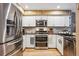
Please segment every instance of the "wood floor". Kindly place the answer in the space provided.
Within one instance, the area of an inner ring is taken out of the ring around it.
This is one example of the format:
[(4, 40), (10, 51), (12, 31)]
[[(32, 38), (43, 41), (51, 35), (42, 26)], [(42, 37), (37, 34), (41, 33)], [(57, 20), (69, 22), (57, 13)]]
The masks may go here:
[(23, 51), (23, 56), (60, 56), (60, 54), (56, 49), (52, 49), (42, 50), (30, 49), (25, 49), (24, 53)]

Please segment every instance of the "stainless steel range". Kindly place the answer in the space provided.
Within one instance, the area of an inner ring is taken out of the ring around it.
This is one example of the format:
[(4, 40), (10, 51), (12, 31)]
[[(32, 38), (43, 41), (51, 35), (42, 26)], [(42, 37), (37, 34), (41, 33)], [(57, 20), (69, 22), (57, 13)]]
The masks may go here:
[(48, 49), (48, 45), (47, 47), (48, 44), (47, 40), (48, 42), (48, 36), (46, 35), (36, 35), (36, 49)]
[(47, 27), (37, 27), (36, 30), (36, 34), (48, 34), (48, 32), (47, 29), (48, 31)]
[(37, 27), (36, 34), (36, 38), (35, 36), (36, 40), (36, 44), (35, 42), (36, 48), (37, 49), (48, 49), (48, 45), (47, 47), (48, 43), (48, 40), (47, 29), (46, 27), (39, 27), (38, 29)]

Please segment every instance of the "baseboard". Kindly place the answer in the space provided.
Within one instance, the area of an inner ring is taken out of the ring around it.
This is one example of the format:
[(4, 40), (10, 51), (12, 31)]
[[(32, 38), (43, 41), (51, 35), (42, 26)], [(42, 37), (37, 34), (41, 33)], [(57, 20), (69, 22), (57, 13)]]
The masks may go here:
[[(27, 47), (24, 49), (35, 49), (35, 47)], [(58, 49), (56, 48), (47, 48), (50, 49)]]
[(24, 49), (35, 49), (35, 47), (27, 47)]
[(56, 48), (47, 48), (50, 49), (58, 49)]

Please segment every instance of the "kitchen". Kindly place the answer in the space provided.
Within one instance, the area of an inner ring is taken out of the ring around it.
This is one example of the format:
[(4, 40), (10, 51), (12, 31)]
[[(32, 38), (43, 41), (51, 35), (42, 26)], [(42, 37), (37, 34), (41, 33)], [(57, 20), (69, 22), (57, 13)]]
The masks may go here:
[[(76, 35), (75, 37), (76, 29), (76, 20), (75, 22), (76, 6), (78, 4), (72, 3), (67, 4), (69, 3), (9, 3), (1, 4), (0, 2), (0, 9), (1, 7), (0, 14), (1, 21), (0, 24), (1, 24), (0, 27), (1, 28), (0, 31), (0, 55), (3, 56), (18, 56), (16, 55), (21, 56), (41, 56), (39, 55), (44, 56), (76, 56)], [(5, 20), (2, 20), (3, 19)], [(51, 52), (53, 53), (50, 53)]]

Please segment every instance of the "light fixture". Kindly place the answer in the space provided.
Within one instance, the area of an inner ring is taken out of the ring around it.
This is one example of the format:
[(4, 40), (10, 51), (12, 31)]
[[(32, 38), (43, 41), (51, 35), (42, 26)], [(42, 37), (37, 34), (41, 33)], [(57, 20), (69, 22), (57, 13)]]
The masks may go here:
[(58, 4), (57, 6), (58, 10), (60, 7)]

